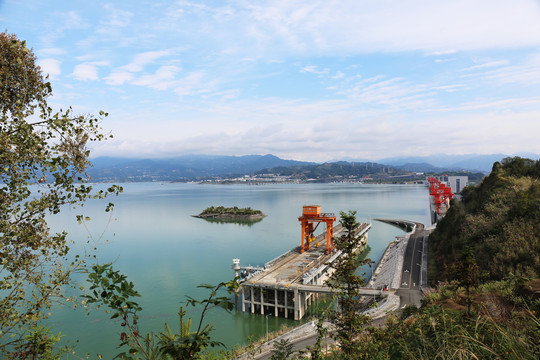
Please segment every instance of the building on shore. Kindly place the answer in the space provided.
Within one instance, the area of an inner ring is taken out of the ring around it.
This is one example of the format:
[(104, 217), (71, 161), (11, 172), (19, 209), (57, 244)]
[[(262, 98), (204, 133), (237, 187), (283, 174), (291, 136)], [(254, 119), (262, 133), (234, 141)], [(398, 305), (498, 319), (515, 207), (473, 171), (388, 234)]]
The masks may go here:
[(460, 194), (464, 187), (465, 188), (468, 184), (468, 176), (452, 176), (443, 175), (439, 176), (432, 176), (438, 180), (451, 188), (453, 194)]

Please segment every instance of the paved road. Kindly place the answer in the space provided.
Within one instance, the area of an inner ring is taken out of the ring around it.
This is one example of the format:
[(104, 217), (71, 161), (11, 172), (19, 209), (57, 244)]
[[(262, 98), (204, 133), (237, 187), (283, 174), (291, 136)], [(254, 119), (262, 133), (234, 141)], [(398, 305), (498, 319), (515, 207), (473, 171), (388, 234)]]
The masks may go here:
[[(296, 353), (301, 350), (303, 351), (307, 351), (307, 348), (314, 346), (317, 340), (318, 336), (317, 334), (312, 335), (312, 336), (295, 341), (291, 341), (293, 344), (293, 349)], [(266, 350), (262, 353), (255, 356), (254, 359), (259, 360), (267, 360), (271, 358), (272, 352), (272, 347), (271, 349)], [(334, 341), (331, 337), (326, 337), (324, 343), (324, 350), (328, 349)]]
[(424, 252), (426, 251), (429, 231), (424, 230), (423, 226), (418, 226), (415, 232), (410, 237), (405, 253), (401, 279), (401, 285), (397, 293), (400, 297), (401, 307), (412, 304), (420, 307), (420, 301), (422, 297), (421, 286), (425, 286), (427, 280), (426, 276), (427, 256)]

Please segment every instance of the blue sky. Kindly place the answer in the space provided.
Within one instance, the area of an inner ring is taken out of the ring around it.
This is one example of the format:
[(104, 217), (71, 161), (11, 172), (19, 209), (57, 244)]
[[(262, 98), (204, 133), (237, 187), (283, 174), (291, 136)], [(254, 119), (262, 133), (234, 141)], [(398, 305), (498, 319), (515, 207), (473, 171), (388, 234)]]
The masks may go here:
[(116, 1), (0, 0), (0, 27), (26, 41), (34, 49), (43, 71), (49, 74), (55, 92), (49, 104), (57, 108), (73, 107), (76, 112), (97, 114), (100, 109), (110, 113), (102, 125), (115, 139), (94, 146), (93, 155), (161, 157), (188, 154), (246, 155), (271, 153), (289, 159), (323, 161), (342, 158), (371, 159), (408, 155), (540, 152), (540, 0), (414, 0), (404, 1), (374, 0), (174, 1), (146, 0)]

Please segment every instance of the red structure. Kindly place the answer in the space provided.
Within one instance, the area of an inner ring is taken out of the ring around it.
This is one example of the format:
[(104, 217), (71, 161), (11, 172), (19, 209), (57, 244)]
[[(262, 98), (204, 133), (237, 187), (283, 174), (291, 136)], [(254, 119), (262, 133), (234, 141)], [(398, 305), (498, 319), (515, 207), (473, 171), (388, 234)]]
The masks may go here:
[(440, 214), (440, 208), (441, 204), (445, 204), (448, 208), (450, 200), (455, 196), (451, 191), (451, 188), (446, 186), (446, 184), (442, 183), (434, 177), (427, 178), (430, 185), (430, 195), (434, 197), (434, 201), (437, 207), (437, 213)]
[[(303, 215), (297, 219), (301, 222), (301, 231), (302, 235), (301, 240), (301, 253), (310, 249), (310, 245), (315, 239), (314, 232), (321, 223), (326, 223), (326, 254), (328, 254), (334, 249), (333, 236), (333, 224), (336, 220), (335, 214), (321, 213), (321, 206), (315, 205), (311, 206), (303, 206)], [(319, 246), (318, 242), (315, 246)]]

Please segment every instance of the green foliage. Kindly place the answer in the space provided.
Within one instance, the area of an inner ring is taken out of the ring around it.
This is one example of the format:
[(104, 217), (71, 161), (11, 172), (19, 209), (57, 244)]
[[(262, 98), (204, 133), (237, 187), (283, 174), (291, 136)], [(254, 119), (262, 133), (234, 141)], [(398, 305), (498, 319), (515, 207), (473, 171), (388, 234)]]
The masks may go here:
[(499, 163), (495, 163), (492, 172), (479, 186), (464, 188), (461, 201), (453, 201), (450, 209), (430, 237), (430, 279), (454, 279), (445, 269), (458, 262), (465, 248), (470, 248), (478, 266), (478, 276), (480, 281), (503, 279), (511, 274), (526, 277), (538, 277), (540, 269), (540, 259), (537, 255), (540, 251), (540, 167), (540, 162), (518, 158), (508, 158)]
[(311, 359), (317, 360), (321, 360), (325, 358), (323, 347), (325, 339), (328, 333), (328, 329), (324, 325), (324, 315), (318, 319), (317, 324), (317, 339), (316, 343), (311, 350)]
[[(71, 109), (55, 112), (47, 105), (47, 97), (52, 93), (50, 85), (43, 76), (32, 51), (14, 35), (2, 32), (0, 38), (0, 354), (16, 349), (24, 349), (29, 342), (28, 333), (43, 334), (35, 331), (50, 309), (52, 301), (64, 298), (62, 286), (73, 285), (71, 274), (85, 266), (85, 257), (70, 255), (70, 243), (66, 232), (51, 233), (46, 220), (46, 215), (59, 213), (62, 208), (81, 206), (86, 199), (94, 197), (102, 198), (111, 193), (120, 193), (121, 187), (113, 186), (106, 191), (93, 192), (92, 186), (86, 185), (89, 151), (86, 146), (91, 142), (103, 140), (107, 137), (101, 132), (100, 123), (107, 114), (101, 111), (98, 117), (75, 115)], [(113, 208), (111, 203), (106, 210)]]
[(270, 172), (276, 175), (292, 177), (304, 180), (311, 179), (317, 179), (323, 181), (327, 179), (344, 178), (361, 179), (367, 175), (373, 178), (382, 177), (387, 178), (389, 174), (394, 175), (406, 175), (410, 173), (402, 170), (395, 169), (386, 165), (374, 163), (355, 163), (337, 162), (335, 163), (327, 163), (315, 165), (301, 166), (279, 167), (258, 171), (257, 174), (266, 174)]
[(478, 286), (478, 266), (473, 251), (469, 246), (465, 246), (459, 259), (447, 269), (447, 273), (450, 278), (456, 279), (458, 285), (465, 288), (466, 292), (467, 314), (470, 315), (472, 301), (470, 294), (471, 287), (475, 287)]
[(14, 116), (27, 116), (33, 113), (34, 108), (44, 101), (46, 97), (50, 95), (52, 91), (49, 83), (45, 81), (39, 67), (35, 66), (36, 58), (32, 51), (26, 47), (26, 41), (20, 41), (14, 34), (3, 32), (0, 35), (0, 50), (2, 54), (0, 57), (0, 84), (2, 84), (0, 92), (0, 112), (2, 115), (11, 114)]
[(352, 356), (356, 353), (358, 345), (358, 337), (369, 318), (359, 313), (361, 306), (359, 288), (365, 284), (365, 279), (355, 274), (359, 265), (371, 263), (371, 259), (365, 259), (358, 264), (357, 252), (361, 238), (357, 235), (359, 224), (356, 220), (356, 211), (349, 211), (348, 213), (340, 212), (340, 223), (346, 230), (345, 234), (338, 238), (334, 239), (336, 249), (344, 253), (336, 262), (334, 266), (335, 270), (327, 284), (338, 291), (338, 298), (339, 310), (332, 313), (330, 318), (336, 329), (336, 336), (341, 345), (341, 350), (348, 356)]
[[(474, 306), (475, 311), (469, 316), (461, 305), (451, 300), (453, 298), (460, 303), (464, 302), (461, 288), (454, 288), (448, 298), (438, 300), (413, 311), (404, 311), (401, 318), (390, 317), (385, 326), (380, 328), (370, 327), (360, 335), (358, 351), (355, 358), (362, 359), (514, 359), (536, 359), (540, 354), (539, 340), (540, 323), (534, 313), (526, 307), (520, 307), (503, 296), (491, 286), (470, 290), (475, 299)], [(496, 287), (512, 293), (514, 298), (519, 297), (512, 283), (512, 282), (499, 283)]]
[(229, 295), (237, 290), (238, 284), (236, 280), (221, 283), (216, 286), (205, 284), (198, 286), (210, 290), (209, 298), (198, 300), (188, 296), (186, 302), (188, 306), (202, 306), (203, 310), (196, 331), (191, 332), (192, 318), (185, 319), (186, 313), (181, 306), (179, 312), (179, 329), (177, 333), (173, 333), (167, 323), (164, 324), (164, 331), (157, 334), (149, 333), (145, 335), (140, 334), (138, 323), (138, 312), (142, 311), (142, 307), (131, 298), (141, 296), (134, 288), (133, 283), (128, 281), (126, 276), (113, 269), (112, 264), (94, 265), (88, 276), (90, 294), (84, 296), (90, 304), (106, 305), (112, 313), (111, 318), (120, 318), (123, 330), (120, 336), (120, 346), (128, 349), (115, 357), (125, 359), (190, 359), (200, 358), (203, 350), (209, 347), (223, 346), (222, 343), (211, 340), (210, 334), (214, 327), (208, 323), (203, 326), (205, 316), (210, 309), (217, 307), (230, 311), (235, 307), (229, 296), (220, 296), (219, 293), (223, 288)]
[(25, 329), (24, 341), (17, 342), (14, 347), (14, 350), (8, 354), (8, 358), (15, 359), (34, 359), (53, 360), (59, 358), (69, 350), (66, 348), (59, 348), (55, 347), (62, 337), (61, 333), (53, 334), (51, 332), (51, 328), (39, 325), (35, 325)]
[(94, 264), (88, 276), (88, 281), (92, 285), (88, 288), (93, 294), (82, 296), (87, 299), (87, 304), (96, 303), (102, 303), (113, 311), (112, 319), (119, 317), (125, 321), (128, 316), (134, 316), (136, 321), (136, 312), (143, 309), (138, 304), (128, 299), (135, 297), (140, 297), (140, 295), (134, 288), (134, 284), (128, 281), (126, 276), (113, 269), (112, 264), (103, 264), (105, 265)]
[(290, 356), (294, 353), (293, 346), (289, 339), (282, 339), (278, 341), (275, 341), (273, 346), (272, 353), (271, 357), (269, 358), (272, 360), (284, 360), (289, 359)]
[(217, 206), (211, 206), (202, 211), (200, 215), (215, 215), (213, 214), (222, 215), (237, 215), (241, 216), (258, 215), (262, 215), (262, 211), (253, 209), (249, 207), (245, 208), (238, 208), (237, 206), (231, 207)]

